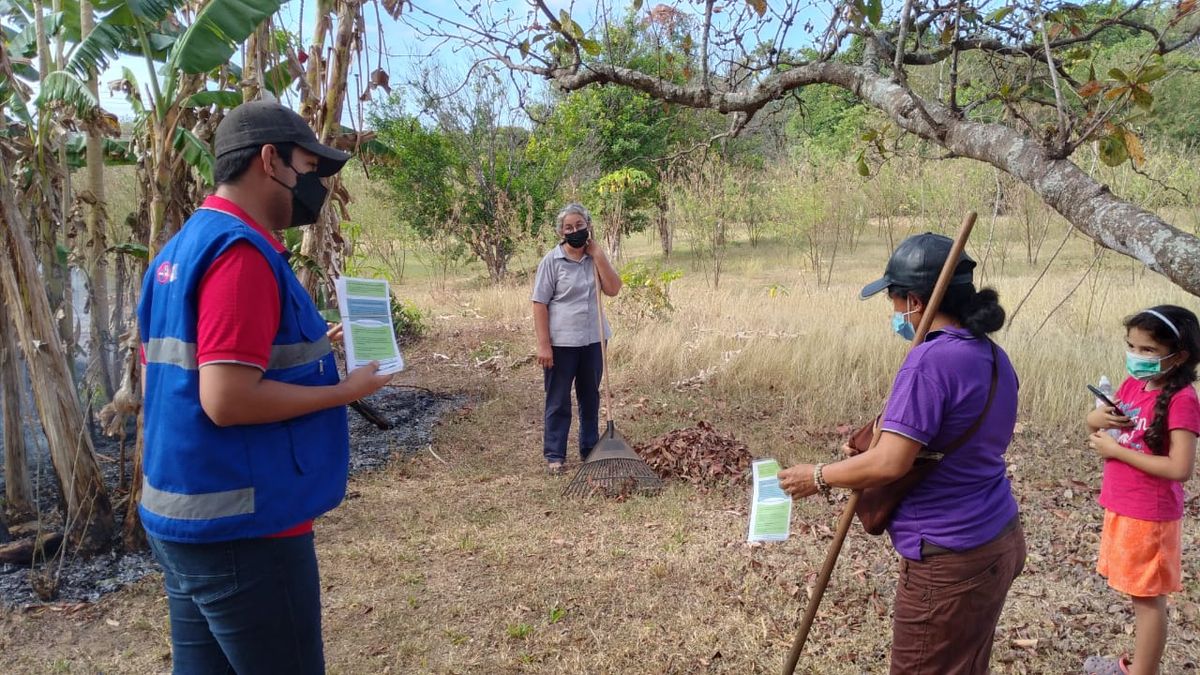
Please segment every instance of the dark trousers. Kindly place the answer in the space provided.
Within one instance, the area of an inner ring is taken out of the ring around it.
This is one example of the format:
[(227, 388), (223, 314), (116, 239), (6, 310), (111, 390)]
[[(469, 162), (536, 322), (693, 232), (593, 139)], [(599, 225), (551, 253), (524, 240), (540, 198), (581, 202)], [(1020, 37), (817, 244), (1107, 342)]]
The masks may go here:
[(599, 389), (603, 370), (601, 344), (597, 342), (583, 347), (552, 347), (554, 366), (544, 370), (545, 402), (543, 454), (547, 462), (561, 462), (565, 460), (567, 443), (572, 418), (571, 403), (571, 390), (573, 384), (578, 402), (580, 422), (579, 439), (580, 456), (584, 459), (597, 442), (599, 435)]
[(321, 630), (319, 574), (312, 533), (293, 537), (248, 539), (210, 544), (180, 544), (149, 537), (152, 551), (164, 570), (164, 581), (168, 597), (174, 674), (238, 673), (244, 675), (266, 673), (325, 673)]
[(1019, 523), (988, 543), (964, 552), (931, 555), (920, 561), (901, 559), (901, 571), (895, 599), (890, 671), (892, 675), (982, 675), (987, 673), (995, 630), (1010, 586), (1023, 569), (1026, 553), (1024, 534)]

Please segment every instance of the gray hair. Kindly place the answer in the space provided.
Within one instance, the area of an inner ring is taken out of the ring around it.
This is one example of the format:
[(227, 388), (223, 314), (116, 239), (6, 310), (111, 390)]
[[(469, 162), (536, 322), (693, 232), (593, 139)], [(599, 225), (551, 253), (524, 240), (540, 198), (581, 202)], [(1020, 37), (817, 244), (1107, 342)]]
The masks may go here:
[(582, 205), (578, 203), (569, 203), (562, 208), (555, 217), (555, 224), (556, 232), (561, 233), (565, 219), (568, 215), (575, 214), (581, 216), (589, 227), (591, 226), (591, 217), (589, 211)]

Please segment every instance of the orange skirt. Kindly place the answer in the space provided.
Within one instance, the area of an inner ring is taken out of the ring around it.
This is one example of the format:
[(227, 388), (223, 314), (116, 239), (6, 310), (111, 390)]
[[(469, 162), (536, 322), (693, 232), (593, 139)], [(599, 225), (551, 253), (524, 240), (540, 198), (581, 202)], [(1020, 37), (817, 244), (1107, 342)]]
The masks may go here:
[(1162, 522), (1138, 520), (1106, 510), (1101, 539), (1097, 572), (1106, 578), (1113, 589), (1137, 597), (1155, 597), (1181, 591), (1181, 520)]

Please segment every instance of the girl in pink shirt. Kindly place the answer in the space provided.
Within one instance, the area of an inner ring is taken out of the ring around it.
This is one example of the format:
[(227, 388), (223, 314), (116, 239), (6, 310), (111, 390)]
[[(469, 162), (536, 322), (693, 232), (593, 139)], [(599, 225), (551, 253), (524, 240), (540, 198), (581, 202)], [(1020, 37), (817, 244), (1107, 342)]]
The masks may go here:
[(1096, 675), (1131, 673), (1137, 675), (1156, 675), (1165, 646), (1167, 625), (1166, 594), (1181, 591), (1181, 525), (1184, 503), (1183, 485), (1193, 474), (1200, 420), (1200, 406), (1194, 386), (1200, 354), (1200, 326), (1194, 313), (1178, 306), (1162, 305), (1142, 311), (1126, 320), (1126, 365), (1129, 376), (1116, 393), (1118, 409), (1105, 406), (1088, 413), (1089, 447), (1105, 459), (1100, 501), (1105, 511), (1097, 570), (1113, 588), (1131, 596), (1135, 613), (1135, 660), (1090, 658), (1085, 662), (1085, 672)]

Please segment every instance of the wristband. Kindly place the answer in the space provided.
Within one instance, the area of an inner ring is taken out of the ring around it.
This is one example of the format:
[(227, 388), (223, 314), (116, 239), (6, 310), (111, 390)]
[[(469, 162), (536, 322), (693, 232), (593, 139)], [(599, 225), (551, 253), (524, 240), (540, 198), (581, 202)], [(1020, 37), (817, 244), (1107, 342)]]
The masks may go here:
[(831, 486), (823, 479), (823, 467), (826, 465), (822, 463), (814, 466), (813, 475), (813, 481), (816, 486), (819, 493), (826, 496), (830, 494)]

